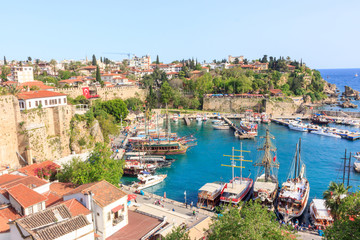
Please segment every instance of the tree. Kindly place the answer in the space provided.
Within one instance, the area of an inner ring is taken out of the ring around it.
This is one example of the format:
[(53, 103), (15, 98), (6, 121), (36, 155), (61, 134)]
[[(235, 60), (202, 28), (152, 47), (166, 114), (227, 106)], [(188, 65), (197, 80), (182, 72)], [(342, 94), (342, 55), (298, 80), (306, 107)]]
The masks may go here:
[(238, 240), (256, 240), (271, 239), (275, 240), (282, 239), (292, 239), (291, 234), (283, 228), (279, 228), (279, 223), (277, 222), (275, 213), (269, 211), (258, 202), (249, 201), (242, 207), (241, 212), (237, 207), (228, 206), (223, 210), (217, 219), (214, 219), (210, 227), (208, 238), (210, 240), (234, 239)]
[(163, 103), (168, 104), (172, 98), (173, 94), (173, 90), (167, 81), (165, 81), (161, 87), (160, 91), (161, 93), (161, 99)]
[(95, 55), (93, 53), (92, 58), (92, 65), (95, 66), (97, 65), (97, 63)]
[(96, 82), (97, 82), (101, 83), (102, 79), (101, 81), (101, 76), (100, 72), (99, 67), (100, 66), (96, 65)]
[(188, 232), (187, 233), (186, 229), (182, 228), (179, 226), (180, 227), (175, 227), (173, 228), (171, 233), (166, 235), (165, 240), (189, 240), (191, 239)]
[(239, 59), (237, 58), (235, 58), (234, 64), (239, 64)]
[(63, 169), (57, 175), (57, 179), (62, 182), (71, 182), (78, 185), (105, 180), (114, 185), (117, 186), (122, 176), (123, 172), (123, 166), (124, 162), (121, 160), (115, 160), (111, 158), (112, 152), (106, 144), (100, 143), (96, 143), (95, 147), (87, 161), (83, 162), (80, 160), (75, 158), (69, 163), (63, 165)]
[(331, 213), (335, 219), (333, 220), (337, 220), (342, 213), (341, 205), (342, 199), (348, 192), (348, 191), (351, 187), (352, 186), (345, 187), (343, 183), (339, 184), (335, 183), (336, 182), (331, 182), (328, 188), (323, 194), (324, 199), (326, 200), (325, 203), (328, 208), (330, 208)]
[(160, 64), (159, 60), (159, 56), (157, 54), (156, 63), (156, 64)]
[(4, 65), (7, 65), (7, 61), (5, 55), (4, 58)]
[(143, 101), (141, 99), (134, 97), (133, 97), (126, 99), (125, 102), (127, 106), (128, 109), (133, 111), (137, 111), (140, 110), (143, 104)]
[(262, 63), (267, 63), (268, 62), (267, 58), (267, 54), (266, 56), (265, 54), (261, 60)]
[(32, 58), (30, 56), (27, 58), (28, 62), (31, 62), (32, 60)]
[(342, 210), (338, 220), (334, 221), (333, 225), (326, 228), (325, 234), (325, 238), (331, 240), (341, 240), (354, 239), (358, 239), (360, 235), (360, 227), (359, 229), (360, 221), (360, 191), (350, 195), (343, 199), (340, 205), (341, 210)]
[(56, 75), (56, 69), (57, 61), (55, 59), (51, 59), (50, 62), (50, 64), (53, 68), (53, 74)]
[(121, 118), (122, 120), (125, 119), (129, 112), (126, 105), (124, 101), (120, 99), (116, 99), (107, 101), (101, 103), (101, 109), (105, 111), (107, 113), (113, 115), (118, 122), (120, 122)]
[(4, 65), (4, 66), (1, 67), (1, 73), (0, 77), (2, 80), (3, 81), (7, 81), (7, 75), (11, 73), (11, 72), (10, 68)]

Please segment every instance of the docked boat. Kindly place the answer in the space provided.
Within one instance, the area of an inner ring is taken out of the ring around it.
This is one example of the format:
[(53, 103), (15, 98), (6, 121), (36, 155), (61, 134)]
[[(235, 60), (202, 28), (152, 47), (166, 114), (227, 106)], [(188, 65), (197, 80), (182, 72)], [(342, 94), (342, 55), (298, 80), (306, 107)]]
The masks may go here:
[(174, 122), (178, 122), (178, 115), (176, 114), (174, 114), (172, 119), (173, 119)]
[(312, 224), (316, 226), (317, 227), (321, 227), (324, 229), (333, 223), (334, 220), (330, 212), (330, 209), (326, 207), (324, 199), (313, 199), (311, 203), (310, 204), (310, 217), (312, 221)]
[[(251, 161), (249, 160), (244, 160), (242, 152), (250, 152), (248, 151), (243, 151), (241, 146), (241, 150), (235, 150), (240, 152), (241, 154), (236, 156), (234, 154), (235, 148), (232, 149), (232, 155), (223, 155), (226, 156), (231, 157), (231, 165), (226, 165), (222, 164), (222, 166), (231, 167), (232, 169), (232, 179), (230, 182), (226, 183), (220, 197), (220, 203), (225, 204), (230, 203), (236, 205), (243, 201), (247, 201), (251, 196), (253, 188), (253, 180), (250, 178), (244, 178), (242, 175), (243, 164), (241, 163), (244, 161)], [(234, 168), (240, 168), (240, 177), (235, 177)], [(240, 166), (236, 165), (235, 159), (240, 162)]]
[(301, 216), (305, 209), (308, 201), (310, 189), (310, 185), (306, 177), (305, 169), (305, 165), (301, 159), (301, 138), (297, 145), (294, 160), (292, 164), (292, 168), (294, 171), (291, 170), (288, 177), (286, 182), (283, 183), (278, 197), (278, 211), (282, 216), (286, 222), (292, 219), (292, 218)]
[(221, 194), (225, 186), (225, 184), (220, 182), (215, 182), (213, 183), (207, 183), (199, 189), (197, 207), (211, 211), (212, 211), (216, 208), (215, 207), (219, 205), (220, 199)]
[(230, 126), (224, 122), (222, 121), (216, 124), (213, 124), (213, 128), (216, 130), (226, 130), (230, 129)]
[(151, 172), (155, 172), (156, 168), (157, 167), (153, 164), (143, 163), (139, 161), (135, 160), (126, 160), (125, 163), (123, 171), (124, 171), (124, 175), (129, 176), (136, 176), (142, 172), (144, 171)]
[(315, 124), (324, 125), (326, 125), (333, 122), (333, 120), (329, 118), (327, 118), (323, 115), (319, 114), (314, 114), (311, 119), (311, 122)]
[(308, 130), (308, 129), (305, 124), (294, 121), (295, 122), (290, 122), (288, 126), (291, 130), (299, 131), (303, 132), (307, 132)]
[(263, 123), (267, 124), (271, 122), (271, 120), (268, 115), (267, 115), (265, 112), (261, 114), (261, 119), (262, 123)]
[(321, 129), (316, 131), (311, 131), (311, 133), (319, 135), (331, 137), (336, 138), (341, 138), (341, 136), (332, 132), (329, 132), (325, 130)]
[(206, 114), (204, 114), (202, 121), (206, 122), (208, 119)]
[(267, 207), (271, 211), (275, 209), (275, 202), (278, 192), (278, 177), (277, 175), (279, 167), (279, 164), (274, 154), (277, 150), (270, 140), (275, 138), (270, 134), (267, 128), (266, 132), (264, 144), (257, 150), (264, 151), (264, 155), (253, 165), (259, 168), (258, 175), (255, 181), (254, 185), (253, 196), (253, 200), (259, 199), (261, 201), (262, 205)]
[(357, 154), (353, 156), (355, 159), (355, 161), (353, 165), (354, 166), (354, 170), (357, 172), (360, 172), (360, 152), (357, 152), (359, 153), (355, 153)]
[(203, 120), (202, 116), (198, 114), (196, 117), (196, 121), (199, 122), (201, 122)]
[(174, 155), (187, 153), (186, 152), (189, 146), (180, 142), (181, 141), (169, 141), (163, 140), (165, 141), (147, 142), (143, 142), (142, 144), (138, 144), (134, 146), (134, 150), (137, 151), (144, 151), (152, 155)]
[(255, 139), (255, 135), (249, 134), (243, 131), (244, 132), (241, 132), (235, 131), (234, 134), (235, 137), (241, 139)]
[(135, 183), (131, 186), (133, 187), (137, 190), (141, 190), (158, 184), (164, 181), (164, 180), (167, 176), (166, 174), (162, 175), (153, 175), (149, 173), (145, 172), (145, 173), (138, 175), (138, 180), (140, 181)]
[(257, 136), (257, 126), (258, 128), (257, 124), (246, 121), (240, 121), (240, 128), (246, 132), (247, 133), (251, 135)]

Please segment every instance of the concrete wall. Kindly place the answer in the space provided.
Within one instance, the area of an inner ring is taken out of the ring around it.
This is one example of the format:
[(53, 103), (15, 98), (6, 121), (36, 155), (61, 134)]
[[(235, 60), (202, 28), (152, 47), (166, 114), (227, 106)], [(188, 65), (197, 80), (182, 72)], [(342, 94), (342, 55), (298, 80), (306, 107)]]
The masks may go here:
[[(116, 87), (108, 88), (107, 87), (101, 88), (96, 88), (90, 87), (90, 90), (95, 90), (102, 100), (110, 100), (118, 98), (125, 99), (138, 96), (140, 98), (144, 100), (146, 96), (146, 90), (138, 88), (137, 86), (118, 86), (120, 87)], [(69, 88), (55, 89), (54, 91), (63, 93), (73, 98), (75, 98), (78, 96), (83, 95), (82, 88), (83, 87), (78, 87), (80, 88)]]
[(326, 115), (336, 117), (344, 117), (346, 118), (348, 116), (355, 118), (360, 118), (360, 112), (350, 112), (334, 111), (323, 111), (317, 110), (319, 111), (313, 110), (314, 114), (316, 112), (324, 112)]

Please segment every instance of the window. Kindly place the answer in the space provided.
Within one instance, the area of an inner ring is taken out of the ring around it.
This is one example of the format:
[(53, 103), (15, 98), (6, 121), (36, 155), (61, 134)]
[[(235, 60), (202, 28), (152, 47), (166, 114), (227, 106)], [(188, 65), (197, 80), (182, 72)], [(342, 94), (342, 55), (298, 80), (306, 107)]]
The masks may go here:
[(59, 100), (59, 104), (61, 104), (61, 97)]
[(100, 215), (97, 211), (97, 216), (101, 216)]
[(42, 203), (38, 203), (37, 207), (38, 211), (42, 210)]
[(47, 100), (45, 100), (45, 105), (47, 105)]
[(31, 102), (29, 100), (29, 108), (31, 108)]
[(38, 101), (35, 101), (35, 106), (38, 106)]
[(83, 202), (83, 198), (80, 198), (80, 202)]
[(64, 97), (64, 103), (68, 102), (67, 101), (66, 97), (65, 99)]
[(33, 206), (32, 206), (28, 208), (28, 214), (32, 214), (33, 212)]
[(57, 104), (57, 99), (53, 100), (55, 101), (55, 104)]

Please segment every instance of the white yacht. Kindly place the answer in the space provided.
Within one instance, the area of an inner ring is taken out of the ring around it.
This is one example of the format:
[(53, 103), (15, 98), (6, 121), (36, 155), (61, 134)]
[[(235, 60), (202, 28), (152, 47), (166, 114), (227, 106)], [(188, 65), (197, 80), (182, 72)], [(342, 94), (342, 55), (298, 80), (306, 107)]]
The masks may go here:
[(308, 129), (305, 124), (297, 122), (290, 122), (288, 126), (290, 129), (298, 131), (307, 132), (308, 130)]
[(137, 190), (141, 190), (155, 185), (160, 183), (164, 181), (164, 180), (167, 176), (166, 174), (162, 175), (153, 175), (146, 172), (142, 174), (139, 174), (138, 176), (139, 182), (133, 184), (132, 187), (136, 188)]
[(324, 136), (332, 137), (337, 138), (341, 138), (341, 136), (332, 132), (329, 132), (325, 130), (321, 129), (316, 131), (311, 131), (311, 133), (312, 133)]
[(353, 165), (354, 166), (354, 170), (357, 172), (360, 172), (360, 152), (357, 152), (353, 157), (356, 159)]

